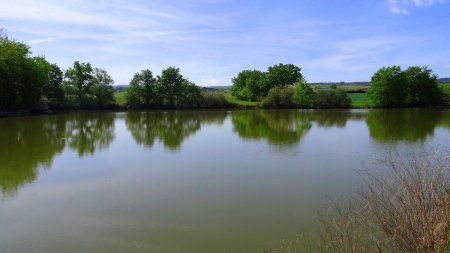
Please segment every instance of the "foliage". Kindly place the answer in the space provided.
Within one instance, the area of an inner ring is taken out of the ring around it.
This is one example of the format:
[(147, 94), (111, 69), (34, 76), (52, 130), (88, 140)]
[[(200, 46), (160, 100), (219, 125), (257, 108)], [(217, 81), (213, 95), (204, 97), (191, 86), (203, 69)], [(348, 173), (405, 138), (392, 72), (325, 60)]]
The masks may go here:
[(437, 77), (436, 75), (432, 74), (432, 71), (426, 67), (421, 67), (413, 66), (404, 71), (407, 77), (407, 81), (409, 94), (409, 106), (418, 106), (420, 107), (441, 105), (443, 97), (441, 91), (438, 86)]
[(289, 85), (293, 85), (303, 78), (300, 72), (300, 68), (292, 64), (278, 64), (268, 68), (267, 72), (263, 72), (256, 70), (242, 70), (237, 76), (232, 79), (232, 87), (231, 89), (232, 95), (240, 99), (252, 101), (257, 101), (261, 100), (266, 96), (267, 96), (270, 90), (276, 87), (282, 88)]
[(201, 93), (202, 99), (203, 97), (202, 104), (201, 108), (225, 108), (229, 105), (227, 100), (222, 92), (214, 91), (203, 90)]
[(201, 107), (203, 100), (200, 88), (193, 83), (184, 78), (180, 73), (179, 69), (174, 67), (170, 67), (162, 71), (162, 74), (155, 79), (151, 71), (147, 69), (135, 74), (126, 92), (126, 103), (129, 107), (134, 108), (164, 107), (167, 108), (194, 108)]
[(44, 89), (48, 82), (48, 74), (50, 70), (50, 64), (42, 57), (31, 57), (29, 48), (26, 44), (14, 41), (6, 37), (0, 37), (0, 110), (36, 110), (45, 109)]
[(114, 82), (106, 70), (92, 67), (90, 63), (82, 63), (75, 61), (72, 67), (65, 71), (65, 78), (62, 85), (62, 88), (66, 96), (66, 102), (65, 106), (72, 108), (101, 108), (110, 106), (115, 104), (114, 97), (114, 90), (112, 86)]
[(368, 95), (374, 105), (378, 107), (399, 107), (406, 106), (408, 102), (407, 99), (408, 90), (407, 83), (407, 77), (404, 72), (402, 72), (400, 66), (394, 66), (390, 67), (384, 67), (379, 70), (372, 76), (371, 80), (371, 84), (368, 91)]
[(49, 80), (48, 81), (48, 85), (45, 87), (44, 92), (49, 101), (49, 107), (52, 108), (58, 108), (62, 106), (64, 104), (65, 96), (64, 92), (62, 88), (63, 77), (63, 73), (62, 71), (57, 64), (51, 64), (51, 68), (48, 75)]
[(442, 96), (442, 103), (445, 105), (450, 105), (450, 84), (442, 84), (438, 86), (441, 92)]
[(305, 80), (301, 80), (294, 86), (294, 90), (293, 101), (302, 108), (310, 108), (314, 107), (316, 101), (316, 95), (312, 87)]
[(80, 63), (79, 61), (75, 61), (72, 68), (67, 69), (65, 73), (65, 81), (66, 85), (73, 87), (75, 92), (78, 97), (80, 103), (84, 95), (88, 94), (90, 85), (93, 78), (93, 69), (90, 63)]
[(103, 69), (95, 68), (93, 72), (93, 76), (92, 83), (90, 86), (90, 93), (95, 97), (96, 101), (96, 106), (102, 107), (114, 104), (115, 103), (114, 96), (114, 89), (112, 86), (114, 82), (110, 75)]
[(156, 80), (153, 76), (152, 72), (148, 68), (138, 73), (134, 74), (129, 86), (126, 91), (126, 104), (132, 108), (145, 106), (148, 107), (153, 105), (157, 103), (155, 96), (154, 91)]
[(263, 82), (262, 84), (264, 73), (258, 70), (242, 70), (237, 76), (232, 79), (232, 83), (231, 94), (239, 99), (243, 99), (247, 100), (254, 101), (258, 100), (265, 95), (263, 89)]
[(404, 106), (416, 107), (435, 106), (444, 104), (445, 98), (438, 86), (437, 80), (437, 76), (433, 74), (431, 70), (426, 67), (421, 67), (413, 66), (404, 71), (403, 72), (399, 66), (394, 66), (390, 67), (384, 67), (377, 71), (372, 77), (372, 83), (369, 88), (368, 94), (374, 106), (381, 107), (406, 107)]
[(316, 97), (316, 108), (349, 108), (351, 104), (351, 101), (346, 91), (338, 89), (334, 90), (321, 90), (317, 92)]
[(268, 108), (290, 108), (294, 106), (293, 102), (294, 90), (292, 86), (284, 87), (284, 88), (277, 86), (271, 89), (268, 94), (263, 100), (262, 102), (262, 106)]
[(288, 85), (293, 85), (302, 79), (301, 70), (300, 68), (292, 64), (281, 64), (280, 64), (269, 67), (267, 71), (264, 76), (263, 92), (264, 91), (266, 95), (268, 91), (274, 87), (284, 87)]

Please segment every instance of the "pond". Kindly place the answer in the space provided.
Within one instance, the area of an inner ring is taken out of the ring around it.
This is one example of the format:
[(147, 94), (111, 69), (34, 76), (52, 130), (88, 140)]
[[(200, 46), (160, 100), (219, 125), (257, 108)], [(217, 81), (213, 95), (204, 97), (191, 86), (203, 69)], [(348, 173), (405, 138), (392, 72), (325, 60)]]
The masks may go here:
[(379, 158), (391, 152), (405, 152), (423, 150), (437, 146), (450, 148), (450, 112), (446, 110), (404, 110), (248, 110), (226, 111), (132, 112), (85, 112), (0, 119), (0, 252), (195, 252), (263, 252), (264, 247), (294, 237), (302, 231), (314, 232), (317, 212), (325, 208), (331, 199), (345, 199), (362, 183), (358, 171), (370, 167)]

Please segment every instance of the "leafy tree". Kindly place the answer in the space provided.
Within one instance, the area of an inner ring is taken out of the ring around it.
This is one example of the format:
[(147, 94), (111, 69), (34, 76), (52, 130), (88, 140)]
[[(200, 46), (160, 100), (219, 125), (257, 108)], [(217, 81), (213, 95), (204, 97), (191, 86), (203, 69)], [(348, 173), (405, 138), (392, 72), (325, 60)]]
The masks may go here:
[(349, 108), (351, 104), (351, 100), (346, 91), (341, 89), (338, 89), (334, 90), (319, 90), (316, 95), (316, 107), (319, 108)]
[(408, 99), (411, 106), (428, 106), (441, 105), (443, 102), (443, 95), (441, 91), (438, 86), (437, 77), (436, 75), (432, 74), (432, 71), (426, 67), (413, 66), (404, 71), (406, 76), (407, 80), (409, 95)]
[(11, 40), (6, 37), (0, 37), (0, 109), (5, 110), (17, 110), (19, 109), (34, 110), (42, 109), (43, 90), (48, 80), (49, 63), (42, 57), (31, 57), (29, 47), (25, 44)]
[(310, 108), (314, 107), (316, 98), (316, 95), (312, 87), (305, 80), (301, 80), (297, 82), (297, 83), (294, 87), (294, 92), (293, 99), (296, 104), (303, 108), (306, 107), (306, 108)]
[(51, 63), (50, 68), (48, 75), (48, 81), (47, 85), (44, 90), (45, 96), (48, 98), (50, 107), (59, 107), (63, 106), (65, 98), (63, 88), (62, 90), (63, 73), (57, 64), (52, 64)]
[(263, 94), (267, 94), (270, 89), (277, 86), (282, 87), (289, 85), (293, 85), (302, 79), (301, 68), (298, 67), (292, 64), (281, 64), (280, 64), (269, 67), (267, 71), (264, 76), (264, 80), (261, 88)]
[(82, 105), (85, 96), (89, 94), (89, 88), (91, 84), (93, 77), (93, 69), (90, 63), (80, 63), (79, 61), (75, 61), (72, 68), (69, 68), (65, 73), (65, 81), (67, 85), (75, 88), (76, 94), (78, 98), (78, 102)]
[(373, 104), (378, 107), (399, 107), (408, 105), (408, 78), (399, 66), (393, 66), (391, 67), (384, 67), (379, 70), (372, 76), (371, 80), (371, 84), (367, 93)]
[(180, 73), (179, 68), (171, 67), (163, 70), (161, 76), (158, 76), (157, 81), (156, 91), (156, 95), (161, 98), (162, 105), (169, 107), (177, 107), (180, 102), (181, 95), (183, 88), (183, 83), (186, 81)]
[(97, 106), (101, 106), (101, 107), (114, 104), (115, 103), (114, 98), (114, 89), (112, 85), (114, 82), (110, 75), (104, 69), (94, 68), (93, 72), (93, 76), (92, 83), (90, 86), (90, 92), (96, 97)]
[(154, 89), (155, 89), (156, 80), (153, 76), (152, 72), (148, 68), (138, 73), (134, 74), (134, 75), (126, 92), (126, 99), (127, 103), (130, 107), (134, 107), (149, 106), (156, 104), (158, 102), (155, 93)]
[(203, 99), (200, 88), (193, 83), (187, 80), (184, 80), (182, 86), (182, 92), (178, 99), (177, 107), (189, 108), (193, 108), (200, 107), (202, 104)]
[(263, 85), (262, 81), (264, 75), (261, 71), (257, 70), (242, 70), (237, 76), (232, 79), (232, 86), (231, 91), (232, 95), (238, 98), (243, 99), (252, 100), (254, 101), (260, 99), (267, 94), (262, 91)]

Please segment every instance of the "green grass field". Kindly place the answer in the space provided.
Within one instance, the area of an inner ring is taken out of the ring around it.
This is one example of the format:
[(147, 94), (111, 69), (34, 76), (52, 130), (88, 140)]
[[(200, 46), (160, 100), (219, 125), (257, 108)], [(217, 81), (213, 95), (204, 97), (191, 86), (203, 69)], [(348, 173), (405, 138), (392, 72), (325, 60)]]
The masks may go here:
[(350, 93), (348, 94), (352, 102), (352, 106), (355, 107), (366, 107), (371, 105), (371, 102), (367, 95), (367, 93)]
[(121, 106), (125, 105), (126, 100), (125, 99), (125, 90), (119, 90), (114, 92), (114, 97), (117, 104)]
[(241, 106), (250, 107), (255, 106), (259, 103), (257, 102), (247, 101), (241, 100), (233, 96), (229, 90), (218, 91), (221, 92), (222, 92), (226, 99), (229, 103)]

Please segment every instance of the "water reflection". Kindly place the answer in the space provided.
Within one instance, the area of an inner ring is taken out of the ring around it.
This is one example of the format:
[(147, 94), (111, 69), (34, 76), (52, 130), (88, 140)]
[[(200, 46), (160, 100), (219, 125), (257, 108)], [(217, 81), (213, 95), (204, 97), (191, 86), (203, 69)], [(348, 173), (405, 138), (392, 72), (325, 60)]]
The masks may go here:
[(369, 129), (370, 137), (379, 142), (397, 142), (399, 141), (414, 142), (424, 141), (428, 138), (433, 136), (435, 128), (440, 124), (445, 124), (445, 119), (449, 115), (436, 110), (369, 110), (367, 114), (367, 118), (366, 122)]
[(66, 131), (67, 143), (69, 147), (77, 152), (80, 157), (88, 155), (93, 155), (98, 150), (106, 149), (111, 144), (114, 139), (114, 120), (115, 116), (114, 113), (104, 112), (94, 112), (92, 113), (84, 113), (70, 114), (66, 116)]
[(114, 139), (114, 113), (96, 112), (94, 113), (77, 113), (58, 115), (49, 115), (30, 117), (0, 119), (0, 187), (2, 192), (13, 194), (19, 187), (36, 179), (37, 168), (42, 167), (50, 167), (55, 156), (63, 151), (66, 147), (77, 152), (80, 157), (86, 155), (92, 155), (98, 150), (105, 149), (111, 144)]
[(290, 145), (298, 143), (308, 133), (315, 123), (318, 128), (329, 128), (333, 127), (344, 128), (349, 119), (358, 120), (363, 120), (365, 117), (365, 111), (357, 112), (338, 110), (272, 110), (256, 110), (254, 111), (234, 111), (232, 114), (233, 129), (242, 139), (252, 139), (256, 140), (263, 139), (267, 140), (269, 144), (278, 146), (283, 145)]
[(288, 110), (253, 110), (251, 111), (233, 111), (231, 115), (233, 126), (233, 131), (239, 135), (242, 139), (265, 139), (271, 144), (275, 145), (286, 144), (293, 144), (298, 142), (312, 127), (312, 118), (313, 114), (310, 112), (305, 112), (299, 113), (298, 111)]
[(201, 124), (223, 124), (226, 117), (227, 113), (223, 111), (199, 112), (201, 111), (182, 111), (180, 112), (127, 112), (125, 120), (126, 124), (134, 139), (138, 144), (143, 145), (149, 148), (153, 147), (154, 143), (158, 141), (162, 142), (165, 148), (169, 150), (175, 151), (179, 150), (184, 140), (201, 129)]
[(36, 177), (36, 173), (35, 169), (40, 166), (50, 166), (55, 155), (63, 151), (65, 144), (63, 139), (65, 132), (65, 120), (60, 117), (44, 116), (40, 117), (26, 117), (18, 119), (14, 118), (4, 119), (0, 120), (0, 138), (1, 142), (0, 147), (0, 186), (3, 192), (14, 192), (23, 184), (34, 181)]

